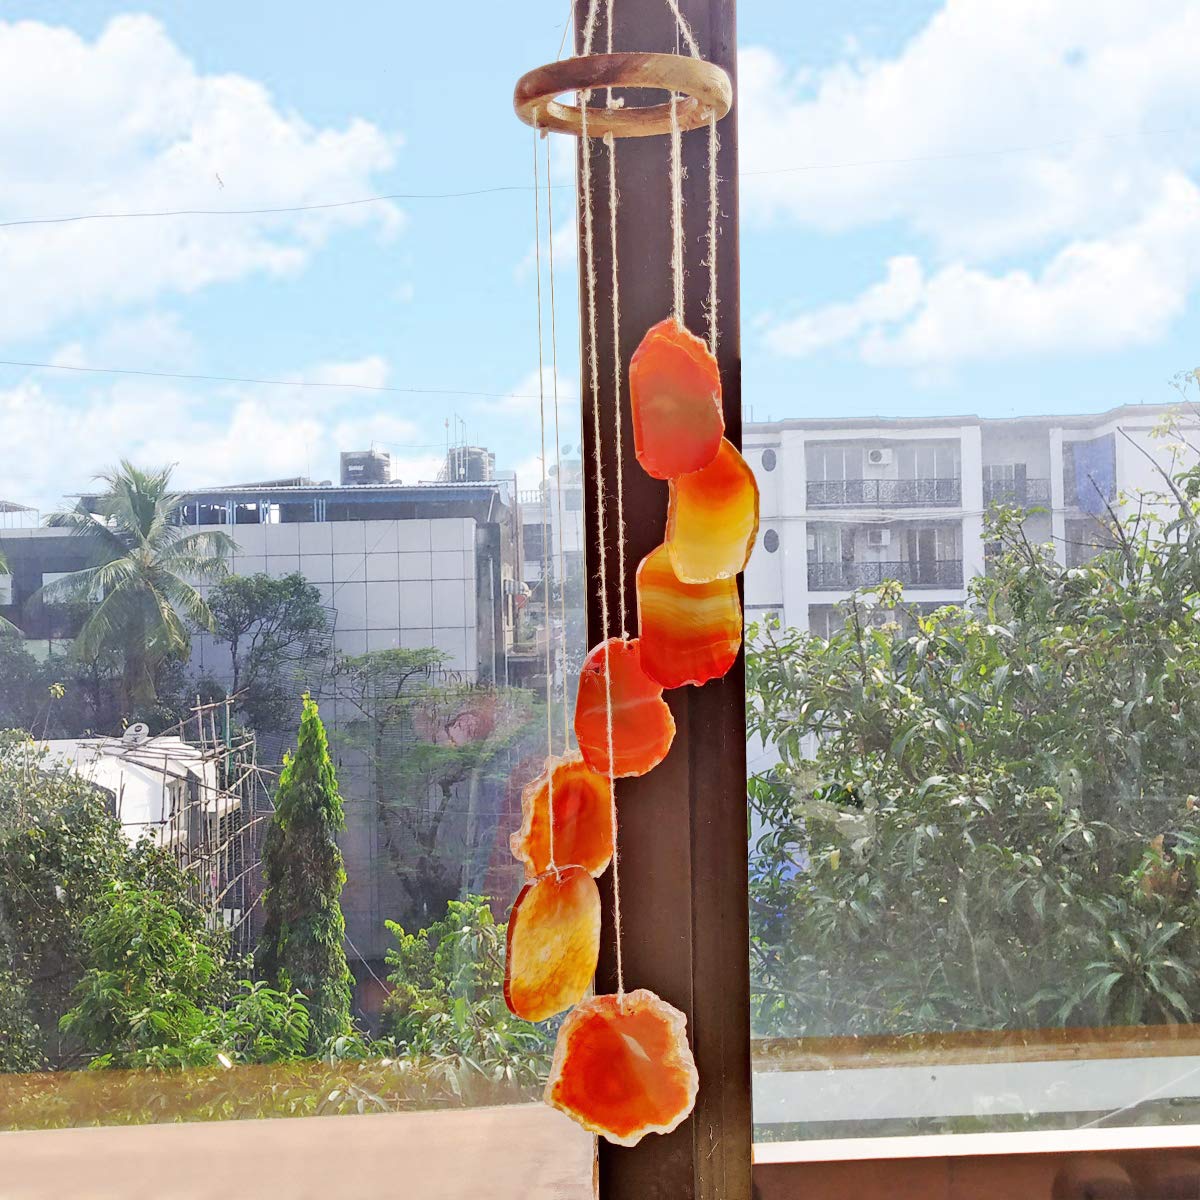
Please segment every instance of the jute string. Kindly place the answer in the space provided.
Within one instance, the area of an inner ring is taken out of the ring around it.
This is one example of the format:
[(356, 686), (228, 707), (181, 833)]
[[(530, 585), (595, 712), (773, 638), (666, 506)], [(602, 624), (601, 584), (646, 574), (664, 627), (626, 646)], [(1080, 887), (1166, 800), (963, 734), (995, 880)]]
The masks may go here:
[[(710, 350), (715, 357), (718, 346), (718, 299), (717, 276), (718, 207), (718, 163), (719, 141), (716, 116), (712, 113), (709, 120), (708, 161), (708, 217), (707, 240), (709, 280), (709, 291), (706, 309)], [(675, 290), (674, 316), (682, 324), (683, 319), (683, 302), (681, 158), (681, 138), (677, 120), (676, 97), (673, 92), (671, 99), (671, 155), (673, 278)], [(699, 43), (679, 7), (678, 0), (666, 0), (675, 20), (677, 31), (692, 58), (701, 58)]]
[[(599, 551), (599, 590), (604, 658), (606, 736), (611, 805), (613, 893), (613, 911), (618, 1003), (624, 999), (624, 986), (617, 831), (610, 635), (611, 629), (608, 599), (606, 538), (607, 520), (601, 444), (601, 426), (598, 381), (596, 307), (596, 276), (594, 242), (594, 220), (591, 180), (591, 140), (588, 128), (588, 108), (592, 93), (588, 90), (580, 94), (581, 126), (581, 153), (584, 199), (585, 270), (587, 285), (588, 360), (593, 421), (593, 441), (597, 531)], [(590, 54), (599, 8), (598, 0), (590, 0), (584, 33), (584, 54)], [(617, 461), (617, 476), (620, 481), (622, 463)], [(617, 428), (621, 425), (618, 411)], [(622, 576), (621, 593), (625, 589)]]
[(551, 174), (551, 140), (546, 136), (546, 180), (551, 336), (552, 369), (557, 511), (559, 535), (557, 541), (557, 570), (559, 590), (560, 627), (559, 642), (559, 662), (563, 665), (562, 714), (564, 735), (564, 752), (570, 748), (571, 730), (568, 690), (566, 683), (566, 666), (568, 659), (566, 608), (566, 564), (564, 544), (565, 523), (563, 494), (564, 486), (562, 465), (558, 377), (556, 297), (554, 245), (553, 188), (550, 184)]
[(541, 574), (546, 630), (546, 709), (548, 808), (548, 846), (549, 868), (557, 873), (555, 846), (553, 738), (552, 673), (550, 666), (551, 636), (551, 608), (548, 540), (548, 513), (549, 501), (547, 479), (543, 320), (540, 214), (540, 193), (537, 113), (533, 126), (533, 162), (538, 360), (539, 417), (541, 462), (542, 525)]

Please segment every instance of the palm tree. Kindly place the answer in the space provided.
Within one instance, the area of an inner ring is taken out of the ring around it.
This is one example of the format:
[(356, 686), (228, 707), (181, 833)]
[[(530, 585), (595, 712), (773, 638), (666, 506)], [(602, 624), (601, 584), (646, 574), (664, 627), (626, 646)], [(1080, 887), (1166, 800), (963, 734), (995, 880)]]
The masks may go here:
[[(0, 637), (14, 635), (18, 636), (22, 633), (19, 628), (11, 622), (0, 615)], [(0, 549), (0, 575), (9, 575), (9, 566), (5, 555), (2, 549)]]
[(90, 545), (96, 564), (67, 575), (42, 589), (47, 598), (85, 601), (94, 605), (79, 634), (75, 647), (83, 658), (93, 658), (106, 650), (115, 650), (123, 663), (122, 692), (127, 712), (151, 705), (156, 701), (155, 672), (162, 663), (170, 658), (186, 659), (190, 651), (189, 624), (204, 630), (213, 629), (213, 614), (193, 583), (218, 578), (226, 573), (225, 558), (236, 546), (226, 534), (216, 531), (190, 532), (174, 521), (184, 498), (170, 490), (171, 467), (145, 472), (122, 459), (119, 468), (97, 477), (107, 486), (91, 512), (83, 502), (74, 510), (50, 515), (49, 525), (66, 529)]

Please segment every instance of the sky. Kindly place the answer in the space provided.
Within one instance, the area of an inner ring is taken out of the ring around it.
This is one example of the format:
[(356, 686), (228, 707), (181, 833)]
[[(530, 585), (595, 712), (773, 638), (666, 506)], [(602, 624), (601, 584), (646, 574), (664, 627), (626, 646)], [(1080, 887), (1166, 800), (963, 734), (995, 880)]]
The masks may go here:
[[(512, 115), (511, 88), (522, 71), (556, 57), (569, 5), (564, 0), (434, 5), (218, 0), (0, 0), (0, 361), (0, 378), (0, 497), (49, 511), (123, 456), (143, 465), (174, 463), (180, 487), (299, 475), (336, 479), (338, 450), (386, 447), (405, 483), (434, 476), (450, 428), (492, 448), (525, 488), (538, 484), (537, 345), (530, 131)], [(740, 27), (744, 400), (752, 417), (1080, 412), (1171, 399), (1170, 376), (1196, 367), (1200, 277), (1200, 5), (1193, 0), (949, 0), (741, 0)], [(571, 146), (559, 138), (554, 149), (561, 394), (576, 394)], [(83, 214), (223, 209), (222, 214), (28, 223)], [(108, 369), (280, 381), (266, 384), (100, 373)], [(405, 197), (283, 214), (227, 211), (320, 205), (384, 195)]]

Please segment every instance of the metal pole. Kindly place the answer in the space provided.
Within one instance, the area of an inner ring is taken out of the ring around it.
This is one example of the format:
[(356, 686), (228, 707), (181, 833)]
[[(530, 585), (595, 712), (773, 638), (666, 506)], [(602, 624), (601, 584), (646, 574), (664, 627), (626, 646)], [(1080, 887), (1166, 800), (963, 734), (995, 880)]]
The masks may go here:
[[(625, 980), (627, 988), (649, 987), (686, 1013), (700, 1078), (695, 1114), (670, 1136), (648, 1136), (633, 1150), (599, 1143), (600, 1197), (614, 1200), (751, 1200), (751, 1099), (744, 663), (740, 659), (721, 681), (667, 693), (678, 729), (669, 758), (646, 777), (618, 782)], [(618, 252), (621, 304), (620, 351), (627, 381), (629, 359), (645, 331), (671, 311), (669, 140), (648, 138), (618, 141)], [(607, 149), (594, 140), (590, 151), (597, 279), (597, 348), (603, 473), (615, 480), (614, 419), (622, 420), (628, 578), (616, 580), (615, 526), (610, 493), (607, 555), (611, 613), (616, 611), (617, 587), (624, 587), (629, 611), (635, 613), (634, 571), (641, 558), (663, 540), (667, 487), (644, 473), (635, 461), (627, 391), (617, 401), (613, 389)], [(719, 345), (727, 437), (741, 446), (736, 87), (734, 109), (720, 124), (718, 281)], [(707, 298), (708, 132), (702, 129), (683, 135), (686, 323), (701, 337), (707, 330), (704, 306)], [(675, 51), (680, 44), (666, 0), (622, 0), (614, 5), (614, 50)], [(735, 0), (681, 0), (680, 6), (706, 57), (736, 77)], [(592, 415), (588, 398), (583, 420), (588, 578), (598, 579), (599, 541), (594, 499)], [(615, 990), (610, 896), (605, 892), (605, 923), (597, 989)], [(575, 0), (576, 53), (580, 53), (589, 0)], [(599, 602), (588, 595), (589, 644), (600, 639)], [(581, 231), (581, 306), (586, 340), (586, 282)], [(605, 49), (604, 9), (593, 50)], [(584, 395), (589, 377), (585, 344), (583, 359)]]

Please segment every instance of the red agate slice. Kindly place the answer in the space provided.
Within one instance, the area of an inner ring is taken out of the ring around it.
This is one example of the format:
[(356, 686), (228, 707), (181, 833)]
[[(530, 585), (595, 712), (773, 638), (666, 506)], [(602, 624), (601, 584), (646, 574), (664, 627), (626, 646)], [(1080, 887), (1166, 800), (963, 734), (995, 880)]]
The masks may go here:
[(735, 660), (741, 643), (742, 616), (735, 578), (727, 578), (700, 584), (682, 583), (674, 573), (666, 544), (653, 550), (642, 560), (637, 572), (637, 596), (642, 668), (665, 688), (674, 688), (687, 684), (699, 685), (725, 674)]
[(636, 457), (645, 471), (655, 478), (666, 479), (697, 470), (709, 464), (717, 453), (724, 431), (719, 366), (705, 343), (680, 325), (674, 318), (668, 318), (649, 329), (632, 357), (629, 370), (631, 408)]
[(635, 1146), (647, 1133), (668, 1133), (677, 1127), (692, 1111), (698, 1088), (698, 1075), (687, 1039), (685, 1015), (648, 990), (640, 989), (618, 997), (614, 995), (595, 996), (584, 1001), (563, 1020), (545, 1092), (545, 1101), (568, 1115), (589, 1131), (623, 1146)]
[(550, 868), (551, 794), (553, 806), (554, 861), (560, 865), (578, 865), (593, 876), (599, 876), (606, 868), (612, 856), (612, 792), (609, 779), (588, 767), (579, 753), (548, 761), (544, 772), (525, 787), (522, 793), (522, 827), (509, 838), (512, 855), (525, 864), (527, 879), (539, 875)]
[(733, 577), (745, 568), (757, 533), (759, 521), (759, 492), (753, 473), (742, 456), (728, 440), (723, 438), (717, 455), (709, 465), (671, 481), (666, 536), (666, 542), (674, 574), (684, 583), (705, 583)]
[(580, 867), (573, 866), (538, 876), (523, 887), (513, 905), (508, 924), (504, 987), (505, 1001), (513, 1014), (529, 1021), (541, 1021), (570, 1007), (584, 997), (594, 975), (598, 957), (601, 915), (599, 893), (594, 878)]
[(606, 709), (608, 698), (605, 682), (607, 657), (611, 679), (613, 775), (617, 777), (645, 775), (666, 757), (674, 737), (676, 724), (662, 695), (663, 687), (646, 673), (641, 662), (641, 640), (612, 638), (592, 649), (581, 667), (575, 714), (575, 734), (583, 760), (597, 773), (609, 775), (609, 754)]

